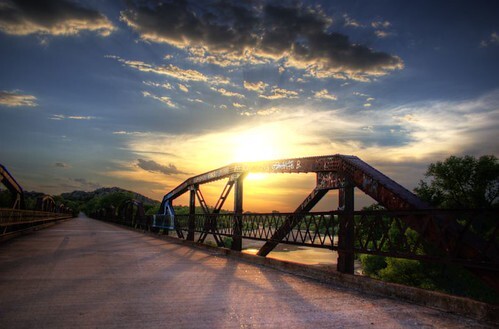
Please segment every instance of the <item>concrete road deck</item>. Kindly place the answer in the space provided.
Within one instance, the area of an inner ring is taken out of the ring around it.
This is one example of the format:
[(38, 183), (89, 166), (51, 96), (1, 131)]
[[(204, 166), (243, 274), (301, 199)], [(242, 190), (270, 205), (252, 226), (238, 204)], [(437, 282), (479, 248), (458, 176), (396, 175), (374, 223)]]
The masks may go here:
[(339, 288), (223, 256), (214, 252), (171, 243), (106, 223), (81, 217), (7, 242), (0, 245), (0, 328), (489, 328), (488, 324), (427, 308), (385, 298), (371, 296)]

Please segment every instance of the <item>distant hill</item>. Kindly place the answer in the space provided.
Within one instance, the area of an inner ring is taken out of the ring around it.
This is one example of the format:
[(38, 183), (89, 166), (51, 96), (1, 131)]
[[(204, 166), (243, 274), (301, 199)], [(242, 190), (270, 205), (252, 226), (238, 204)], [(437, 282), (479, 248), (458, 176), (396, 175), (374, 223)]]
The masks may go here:
[(102, 197), (110, 194), (119, 192), (132, 194), (133, 198), (141, 202), (145, 205), (158, 205), (159, 201), (151, 199), (138, 193), (117, 187), (113, 187), (109, 188), (100, 188), (96, 190), (90, 192), (80, 191), (75, 191), (67, 193), (62, 193), (61, 195), (64, 199), (73, 201), (84, 202), (88, 201), (96, 197)]

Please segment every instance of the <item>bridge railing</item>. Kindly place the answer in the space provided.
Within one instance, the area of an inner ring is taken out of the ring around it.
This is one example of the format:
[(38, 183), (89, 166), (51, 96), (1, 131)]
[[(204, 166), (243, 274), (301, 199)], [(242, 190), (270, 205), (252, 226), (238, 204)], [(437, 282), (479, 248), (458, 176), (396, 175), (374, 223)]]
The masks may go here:
[(23, 210), (6, 208), (0, 208), (0, 235), (22, 230), (29, 227), (49, 222), (68, 218), (72, 218), (72, 214), (60, 213), (47, 212), (41, 211), (27, 210)]
[[(184, 215), (175, 215), (175, 229), (184, 232), (183, 236), (187, 236), (190, 230), (202, 234), (212, 234), (218, 237), (229, 237), (265, 241), (272, 241), (272, 237), (277, 230), (287, 223), (295, 223), (284, 239), (274, 242), (279, 243), (298, 245), (365, 254), (439, 262), (453, 263), (495, 271), (499, 271), (499, 263), (490, 260), (490, 254), (499, 249), (499, 212), (495, 210), (413, 210), (409, 211), (357, 211), (353, 213), (353, 242), (349, 247), (339, 247), (340, 231), (340, 221), (345, 212), (339, 211), (328, 212), (248, 214), (236, 215), (232, 213)], [(435, 233), (455, 235), (451, 243), (437, 247), (426, 242), (422, 235), (409, 226), (417, 225), (424, 230), (433, 231), (437, 225), (445, 227), (445, 223), (452, 223), (457, 221), (459, 225), (458, 232), (448, 232), (444, 230)], [(461, 240), (470, 235), (479, 236), (483, 241), (475, 250), (462, 253)], [(189, 228), (189, 221), (194, 221), (194, 225)]]

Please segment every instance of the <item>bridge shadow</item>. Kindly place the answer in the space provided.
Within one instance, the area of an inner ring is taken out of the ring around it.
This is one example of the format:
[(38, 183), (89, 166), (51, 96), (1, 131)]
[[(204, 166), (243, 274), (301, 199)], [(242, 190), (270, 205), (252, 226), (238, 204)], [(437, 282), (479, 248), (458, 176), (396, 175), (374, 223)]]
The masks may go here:
[[(316, 282), (245, 261), (229, 258), (215, 250), (204, 250), (127, 230), (116, 233), (106, 233), (113, 239), (72, 247), (72, 239), (98, 236), (100, 231), (70, 232), (64, 234), (54, 250), (42, 256), (33, 255), (5, 262), (0, 270), (1, 276), (26, 262), (32, 262), (30, 271), (46, 268), (36, 281), (32, 280), (27, 287), (19, 286), (20, 291), (29, 292), (12, 296), (4, 295), (0, 301), (2, 312), (24, 312), (28, 309), (45, 309), (48, 319), (26, 319), (31, 327), (49, 327), (63, 318), (66, 322), (77, 327), (83, 323), (90, 326), (119, 326), (117, 319), (128, 326), (143, 327), (146, 320), (154, 321), (155, 326), (168, 324), (168, 327), (189, 327), (189, 318), (197, 319), (197, 327), (219, 328), (231, 323), (238, 327), (264, 326), (283, 327), (361, 327), (371, 323), (372, 313), (380, 313), (392, 320), (395, 326), (406, 326), (408, 321), (419, 322), (423, 327), (433, 317), (438, 317), (436, 311), (427, 310), (424, 320), (416, 319), (401, 302), (396, 308), (386, 298), (367, 296), (357, 292)], [(79, 271), (70, 267), (93, 256), (100, 257), (95, 268)], [(19, 284), (15, 277), (2, 284)], [(114, 257), (126, 255), (113, 260), (113, 253), (105, 255), (110, 250), (114, 250)], [(102, 226), (116, 230), (116, 225)], [(54, 275), (59, 277), (58, 281), (51, 281)], [(355, 308), (348, 313), (348, 308)]]

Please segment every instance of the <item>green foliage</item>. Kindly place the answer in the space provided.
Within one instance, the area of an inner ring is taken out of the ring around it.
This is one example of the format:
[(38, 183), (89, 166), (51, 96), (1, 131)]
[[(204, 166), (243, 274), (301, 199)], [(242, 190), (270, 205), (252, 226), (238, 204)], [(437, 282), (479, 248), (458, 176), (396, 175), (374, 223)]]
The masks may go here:
[[(415, 191), (417, 195), (434, 206), (445, 208), (494, 208), (499, 206), (499, 164), (496, 156), (486, 155), (478, 158), (470, 156), (458, 157), (452, 156), (443, 161), (430, 164), (425, 175), (427, 180), (421, 181)], [(499, 294), (486, 286), (483, 282), (461, 267), (447, 264), (438, 264), (406, 259), (393, 258), (370, 255), (360, 255), (360, 260), (366, 275), (382, 280), (469, 297), (491, 303), (499, 303)], [(361, 238), (366, 239), (368, 234), (379, 242), (383, 238), (387, 239), (387, 243), (383, 246), (383, 251), (390, 251), (391, 245), (404, 246), (413, 245), (418, 239), (418, 233), (411, 229), (405, 229), (404, 225), (396, 221), (390, 222), (389, 218), (381, 214), (363, 219), (366, 225), (358, 225)], [(497, 219), (485, 212), (483, 216), (475, 216), (470, 224), (464, 212), (458, 219), (458, 224), (467, 225), (471, 232), (486, 239), (493, 235)], [(416, 253), (435, 254), (435, 247), (423, 241)], [(387, 236), (383, 237), (383, 230), (378, 230), (377, 227), (388, 227)], [(363, 210), (378, 210), (376, 204)]]
[(159, 202), (157, 205), (144, 205), (144, 210), (146, 215), (153, 215), (158, 213), (160, 206)]
[(89, 215), (98, 211), (101, 209), (107, 209), (113, 207), (117, 209), (121, 203), (125, 202), (124, 201), (132, 198), (133, 194), (129, 192), (113, 192), (115, 193), (110, 193), (103, 196), (96, 196), (88, 201), (83, 205), (82, 210), (88, 215)]
[(463, 157), (452, 156), (443, 161), (430, 164), (425, 175), (431, 182), (421, 180), (418, 187), (415, 190), (416, 194), (433, 205), (445, 208), (489, 208), (497, 205), (499, 196), (499, 163), (497, 158), (492, 155), (485, 155), (477, 158), (468, 155)]
[(360, 255), (360, 260), (362, 264), (363, 273), (371, 277), (378, 278), (379, 278), (379, 271), (385, 268), (386, 268), (387, 264), (385, 259), (386, 258), (381, 256), (375, 255), (364, 254)]
[(173, 207), (176, 215), (188, 215), (189, 213), (189, 207), (187, 206), (175, 206)]
[(427, 263), (414, 260), (385, 257), (364, 254), (359, 257), (363, 267), (364, 274), (377, 279), (385, 281), (408, 285), (424, 289), (435, 290), (451, 294), (468, 297), (486, 302), (495, 303), (499, 303), (499, 296), (482, 282), (467, 271), (456, 266), (452, 266), (444, 264)]
[(1, 189), (3, 190), (0, 190), (0, 208), (11, 208), (12, 206), (12, 199), (10, 191), (5, 189), (6, 190)]
[(233, 239), (232, 237), (225, 237), (223, 238), (223, 242), (225, 246), (225, 247), (230, 249), (232, 247)]
[(429, 289), (434, 289), (435, 287), (431, 279), (425, 271), (425, 267), (423, 263), (415, 260), (391, 258), (386, 258), (386, 262), (387, 266), (378, 272), (379, 277), (383, 280), (413, 286)]

